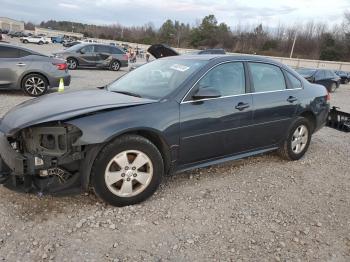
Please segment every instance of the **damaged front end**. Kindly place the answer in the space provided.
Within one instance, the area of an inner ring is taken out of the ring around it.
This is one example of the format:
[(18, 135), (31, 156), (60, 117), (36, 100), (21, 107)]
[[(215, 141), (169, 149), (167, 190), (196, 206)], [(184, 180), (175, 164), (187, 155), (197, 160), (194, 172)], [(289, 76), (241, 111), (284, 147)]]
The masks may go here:
[(63, 193), (67, 194), (70, 191), (78, 191), (80, 182), (79, 177), (80, 160), (84, 158), (84, 150), (83, 146), (77, 146), (73, 145), (82, 134), (80, 130), (74, 126), (59, 122), (55, 122), (25, 128), (19, 131), (15, 135), (8, 137), (0, 131), (0, 182), (10, 189), (28, 192), (38, 192), (54, 194)]

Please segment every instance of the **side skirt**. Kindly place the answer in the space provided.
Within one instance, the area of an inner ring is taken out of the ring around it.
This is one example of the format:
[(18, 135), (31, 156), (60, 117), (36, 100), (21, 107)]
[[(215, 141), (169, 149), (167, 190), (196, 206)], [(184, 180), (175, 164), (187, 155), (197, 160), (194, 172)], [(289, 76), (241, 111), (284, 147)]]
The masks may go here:
[(278, 149), (277, 145), (276, 147), (274, 147), (258, 150), (256, 151), (252, 151), (236, 155), (226, 157), (218, 159), (214, 159), (205, 161), (197, 162), (180, 166), (178, 169), (174, 170), (174, 173), (180, 173), (186, 171), (209, 166), (214, 165), (220, 164), (225, 162), (230, 161), (241, 159), (257, 155), (264, 154), (264, 153), (273, 151)]

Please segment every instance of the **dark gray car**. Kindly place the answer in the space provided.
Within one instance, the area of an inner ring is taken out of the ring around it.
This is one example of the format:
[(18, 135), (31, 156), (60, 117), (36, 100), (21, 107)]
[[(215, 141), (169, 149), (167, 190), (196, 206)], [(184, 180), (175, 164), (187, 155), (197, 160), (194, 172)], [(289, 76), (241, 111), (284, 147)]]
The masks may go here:
[(63, 79), (65, 87), (70, 84), (70, 76), (67, 69), (67, 65), (65, 60), (49, 57), (22, 47), (6, 44), (0, 44), (0, 89), (22, 89), (27, 94), (31, 96), (40, 96), (46, 93), (49, 88), (58, 87), (59, 85), (60, 79)]
[(68, 66), (69, 70), (76, 70), (79, 66), (84, 67), (107, 68), (114, 71), (118, 71), (122, 67), (128, 67), (128, 57), (123, 50), (115, 46), (100, 44), (89, 44), (83, 43), (71, 47), (67, 49), (60, 52), (54, 54), (55, 57), (66, 59)]

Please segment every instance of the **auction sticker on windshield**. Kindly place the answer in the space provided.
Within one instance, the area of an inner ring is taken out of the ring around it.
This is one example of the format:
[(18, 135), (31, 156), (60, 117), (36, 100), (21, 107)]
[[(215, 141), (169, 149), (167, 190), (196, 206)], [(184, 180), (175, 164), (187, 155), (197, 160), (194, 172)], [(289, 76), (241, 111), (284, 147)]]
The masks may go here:
[(175, 64), (170, 67), (170, 68), (178, 71), (183, 72), (187, 71), (190, 67), (183, 65), (177, 64)]

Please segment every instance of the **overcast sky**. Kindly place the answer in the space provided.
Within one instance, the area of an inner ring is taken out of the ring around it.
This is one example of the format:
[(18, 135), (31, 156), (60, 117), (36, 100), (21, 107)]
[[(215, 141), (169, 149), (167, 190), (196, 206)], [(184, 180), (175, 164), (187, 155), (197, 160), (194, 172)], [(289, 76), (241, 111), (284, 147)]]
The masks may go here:
[(316, 21), (314, 22), (322, 21), (331, 24), (338, 23), (342, 21), (344, 11), (350, 10), (350, 0), (334, 0), (330, 1), (326, 0), (129, 0), (69, 0), (1, 0), (0, 16), (4, 16), (25, 21), (39, 22), (50, 19), (59, 20), (65, 20), (95, 24), (111, 24), (118, 23), (126, 26), (135, 25), (142, 25), (148, 22), (152, 22), (155, 26), (159, 27), (166, 19), (178, 20), (194, 25), (197, 20), (209, 14), (214, 14), (217, 18), (219, 22), (224, 22), (231, 26), (238, 24), (252, 24), (261, 23), (273, 27), (280, 23), (289, 25), (299, 22)]

